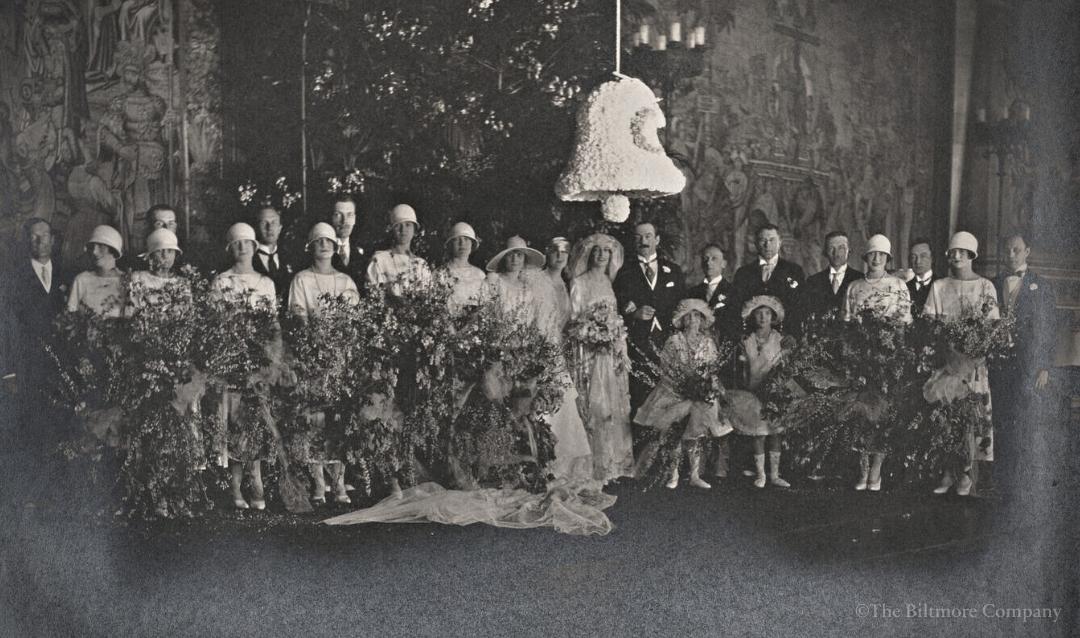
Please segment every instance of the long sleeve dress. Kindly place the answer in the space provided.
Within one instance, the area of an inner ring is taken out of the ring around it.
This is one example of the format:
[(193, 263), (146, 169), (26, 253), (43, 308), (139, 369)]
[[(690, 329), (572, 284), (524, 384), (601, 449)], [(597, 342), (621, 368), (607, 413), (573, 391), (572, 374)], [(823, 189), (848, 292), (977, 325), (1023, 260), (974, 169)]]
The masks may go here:
[[(582, 411), (593, 455), (594, 477), (599, 480), (606, 481), (632, 475), (633, 461), (632, 438), (629, 415), (630, 409), (628, 370), (623, 363), (626, 344), (616, 344), (615, 352), (600, 350), (590, 351), (587, 347), (575, 363), (577, 379), (584, 381), (577, 387), (582, 399)], [(589, 271), (573, 279), (570, 288), (570, 305), (572, 316), (584, 312), (596, 304), (606, 302), (617, 308), (614, 291), (606, 275)]]

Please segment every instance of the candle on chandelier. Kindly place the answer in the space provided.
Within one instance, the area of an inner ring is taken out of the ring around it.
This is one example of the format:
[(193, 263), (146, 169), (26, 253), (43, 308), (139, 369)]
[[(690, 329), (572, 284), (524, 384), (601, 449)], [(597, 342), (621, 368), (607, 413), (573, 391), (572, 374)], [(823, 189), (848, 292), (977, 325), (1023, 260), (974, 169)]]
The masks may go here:
[(1009, 110), (1007, 106), (1002, 108), (1002, 114), (1001, 119), (1004, 120), (1008, 120), (1010, 115)]
[(649, 45), (649, 24), (642, 24), (639, 28), (639, 33), (640, 43), (643, 45)]
[(985, 108), (978, 108), (976, 111), (976, 118), (977, 122), (985, 124), (987, 120), (987, 112)]
[(1031, 117), (1031, 110), (1030, 106), (1026, 104), (1022, 104), (1020, 108), (1020, 119), (1023, 121), (1030, 121)]
[(667, 37), (664, 35), (658, 35), (656, 39), (656, 50), (660, 51), (664, 51), (667, 47)]
[(696, 34), (692, 29), (687, 32), (686, 48), (694, 48), (696, 45)]
[(698, 46), (705, 46), (706, 42), (706, 36), (705, 32), (706, 30), (704, 26), (697, 26), (694, 30), (694, 40)]
[(678, 42), (682, 40), (681, 34), (681, 30), (682, 26), (680, 22), (676, 21), (672, 21), (670, 28), (670, 42)]

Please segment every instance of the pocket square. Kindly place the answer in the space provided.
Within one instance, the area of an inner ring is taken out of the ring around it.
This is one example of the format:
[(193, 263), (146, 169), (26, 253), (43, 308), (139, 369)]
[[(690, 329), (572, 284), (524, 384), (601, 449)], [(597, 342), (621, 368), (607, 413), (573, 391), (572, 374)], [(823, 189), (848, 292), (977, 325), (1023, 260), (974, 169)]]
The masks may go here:
[(670, 281), (666, 283), (665, 287), (674, 287), (674, 285), (675, 285), (673, 281)]
[(666, 266), (662, 266), (662, 271), (665, 273), (670, 273), (671, 271), (671, 269), (670, 268)]

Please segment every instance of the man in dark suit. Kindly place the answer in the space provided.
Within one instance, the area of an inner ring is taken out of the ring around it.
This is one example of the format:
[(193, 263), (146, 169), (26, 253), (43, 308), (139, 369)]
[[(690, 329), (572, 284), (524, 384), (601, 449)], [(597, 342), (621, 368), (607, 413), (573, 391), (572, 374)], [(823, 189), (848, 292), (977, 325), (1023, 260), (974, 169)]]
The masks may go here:
[(848, 286), (854, 281), (863, 278), (864, 273), (848, 266), (849, 250), (849, 241), (845, 232), (837, 230), (826, 234), (824, 254), (829, 263), (829, 267), (809, 277), (806, 281), (801, 300), (804, 320), (813, 315), (822, 316), (831, 311), (839, 311), (844, 302)]
[(917, 316), (921, 314), (927, 300), (931, 285), (935, 278), (933, 272), (933, 256), (929, 240), (925, 238), (916, 238), (911, 244), (909, 250), (909, 261), (912, 272), (911, 278), (907, 280), (907, 285), (912, 304), (912, 315)]
[(755, 234), (755, 242), (758, 252), (758, 258), (755, 262), (741, 266), (735, 273), (734, 288), (736, 302), (740, 311), (743, 304), (755, 295), (769, 295), (779, 298), (784, 307), (790, 325), (798, 325), (801, 290), (805, 280), (805, 273), (800, 266), (792, 262), (779, 258), (781, 242), (778, 226), (768, 223), (759, 227)]
[(1005, 255), (1009, 270), (996, 276), (993, 281), (1001, 315), (1014, 317), (1016, 321), (1015, 345), (1011, 358), (994, 368), (990, 377), (996, 445), (1005, 474), (1004, 479), (1009, 482), (1016, 476), (1018, 456), (1022, 448), (1022, 437), (1033, 436), (1029, 429), (1041, 427), (1043, 422), (1036, 414), (1041, 402), (1049, 393), (1050, 369), (1053, 365), (1056, 330), (1056, 302), (1050, 282), (1029, 269), (1027, 262), (1031, 249), (1027, 236), (1016, 232), (1005, 240)]
[(328, 222), (334, 227), (339, 241), (339, 248), (332, 261), (332, 267), (350, 276), (354, 281), (359, 289), (363, 289), (365, 283), (368, 260), (362, 247), (353, 243), (351, 239), (351, 235), (356, 221), (356, 201), (350, 194), (340, 194), (335, 198), (334, 207)]
[[(672, 330), (671, 320), (675, 307), (684, 296), (684, 277), (678, 266), (657, 254), (660, 238), (653, 223), (643, 222), (634, 227), (635, 259), (627, 260), (616, 276), (613, 285), (619, 310), (628, 326), (629, 350), (632, 366), (640, 372), (647, 367), (648, 362), (657, 362), (660, 350)], [(634, 411), (645, 400), (653, 385), (633, 374), (630, 380), (631, 406)]]
[(6, 340), (11, 347), (5, 354), (3, 374), (7, 386), (18, 397), (19, 423), (23, 431), (22, 441), (31, 445), (38, 445), (55, 440), (58, 431), (45, 432), (43, 428), (56, 428), (47, 396), (47, 382), (52, 366), (45, 348), (53, 339), (53, 321), (65, 306), (69, 282), (52, 256), (55, 238), (51, 225), (43, 218), (31, 218), (24, 226), (24, 237), (29, 250), (29, 259), (20, 259), (14, 263), (4, 283), (3, 300), (8, 309), (11, 324), (5, 327), (10, 332)]
[(702, 249), (700, 255), (702, 270), (705, 276), (704, 281), (690, 288), (686, 293), (686, 297), (702, 299), (707, 303), (714, 313), (714, 329), (719, 338), (736, 338), (738, 334), (738, 313), (734, 310), (733, 285), (722, 276), (726, 266), (726, 261), (722, 247), (715, 243), (708, 243)]
[(261, 208), (257, 214), (254, 225), (258, 242), (257, 251), (252, 263), (253, 268), (257, 272), (268, 276), (274, 283), (280, 306), (285, 307), (283, 302), (287, 299), (289, 286), (296, 268), (286, 257), (280, 248), (279, 241), (282, 228), (280, 211), (275, 207), (267, 205)]

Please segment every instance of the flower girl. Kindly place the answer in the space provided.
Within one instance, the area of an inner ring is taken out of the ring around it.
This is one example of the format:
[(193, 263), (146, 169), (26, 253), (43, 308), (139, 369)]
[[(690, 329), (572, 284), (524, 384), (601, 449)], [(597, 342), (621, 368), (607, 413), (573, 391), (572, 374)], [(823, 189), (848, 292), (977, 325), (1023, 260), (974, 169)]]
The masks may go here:
[(723, 390), (713, 372), (719, 372), (717, 347), (706, 331), (714, 321), (713, 314), (705, 302), (699, 299), (683, 299), (674, 312), (673, 323), (677, 331), (665, 344), (661, 354), (661, 379), (637, 412), (634, 422), (664, 433), (674, 424), (687, 420), (676, 454), (676, 462), (666, 487), (676, 488), (679, 480), (678, 461), (681, 456), (681, 450), (685, 447), (690, 469), (690, 485), (708, 490), (711, 486), (700, 477), (702, 449), (700, 439), (707, 436), (720, 437), (732, 432), (732, 425), (720, 417), (719, 406), (720, 394)]
[(740, 379), (748, 392), (730, 391), (727, 396), (733, 415), (734, 427), (742, 434), (753, 437), (756, 476), (754, 486), (764, 488), (766, 483), (765, 462), (765, 450), (768, 445), (770, 463), (768, 482), (777, 487), (790, 487), (789, 483), (780, 477), (781, 440), (780, 436), (781, 428), (763, 418), (761, 412), (761, 401), (755, 394), (759, 392), (772, 371), (780, 364), (787, 349), (787, 339), (771, 327), (784, 319), (784, 308), (778, 298), (759, 294), (745, 303), (740, 316), (745, 320), (749, 320), (751, 331), (739, 344), (736, 379)]

